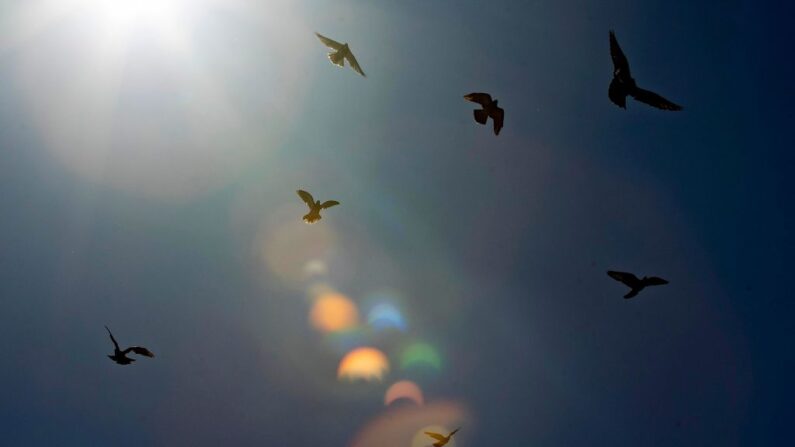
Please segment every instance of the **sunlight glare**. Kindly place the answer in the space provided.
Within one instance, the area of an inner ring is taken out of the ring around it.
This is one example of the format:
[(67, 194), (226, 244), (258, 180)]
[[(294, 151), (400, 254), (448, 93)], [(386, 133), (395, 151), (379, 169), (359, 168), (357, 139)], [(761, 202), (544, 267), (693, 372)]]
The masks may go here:
[(124, 29), (137, 24), (161, 24), (176, 21), (184, 2), (177, 0), (138, 0), (134, 1), (116, 0), (94, 0), (95, 5), (92, 5), (107, 24), (113, 27)]

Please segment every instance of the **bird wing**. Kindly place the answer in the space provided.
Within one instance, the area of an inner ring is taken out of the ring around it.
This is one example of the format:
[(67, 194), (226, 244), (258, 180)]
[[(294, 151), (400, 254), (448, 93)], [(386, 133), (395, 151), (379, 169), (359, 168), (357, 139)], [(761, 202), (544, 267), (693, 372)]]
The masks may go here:
[(120, 349), (118, 344), (116, 340), (107, 326), (105, 326), (106, 330), (107, 330), (112, 341), (114, 345), (116, 350), (118, 350)]
[(337, 201), (333, 200), (329, 200), (320, 205), (322, 209), (325, 209), (341, 204)]
[(128, 348), (123, 351), (123, 354), (126, 354), (132, 351), (132, 352), (136, 354), (141, 355), (148, 357), (154, 357), (154, 354), (146, 348), (137, 346), (133, 346)]
[(297, 190), (297, 193), (299, 196), (310, 208), (315, 204), (313, 196), (309, 193), (303, 190)]
[(653, 92), (639, 88), (636, 88), (629, 93), (637, 100), (652, 106), (663, 110), (674, 111), (682, 110), (682, 107), (676, 104)]
[(432, 432), (425, 432), (425, 434), (431, 437), (440, 441), (446, 441), (447, 439), (446, 437), (440, 434)]
[(650, 285), (654, 286), (659, 285), (664, 285), (670, 283), (666, 280), (658, 277), (649, 277), (644, 281), (646, 285)]
[(460, 427), (456, 429), (451, 432), (450, 433), (448, 436), (449, 439), (451, 437), (460, 430)]
[(343, 46), (344, 45), (324, 36), (316, 32), (315, 33), (316, 35), (323, 44), (332, 49), (336, 50), (340, 50)]
[(465, 95), (463, 99), (480, 104), (484, 107), (492, 102), (492, 99), (490, 95), (486, 93), (481, 93), (476, 92)]
[(351, 51), (347, 51), (345, 58), (347, 59), (351, 66), (353, 70), (364, 77), (366, 77), (366, 76), (355, 57)]
[(613, 31), (611, 29), (610, 34), (610, 52), (614, 67), (614, 75), (620, 74), (623, 76), (630, 77), (630, 70), (627, 58), (620, 47)]
[(494, 128), (495, 135), (499, 135), (499, 133), (503, 126), (504, 118), (504, 109), (497, 107), (492, 116)]
[(621, 282), (626, 285), (633, 288), (640, 281), (634, 274), (625, 272), (612, 271), (608, 271), (607, 274), (612, 278), (616, 280)]

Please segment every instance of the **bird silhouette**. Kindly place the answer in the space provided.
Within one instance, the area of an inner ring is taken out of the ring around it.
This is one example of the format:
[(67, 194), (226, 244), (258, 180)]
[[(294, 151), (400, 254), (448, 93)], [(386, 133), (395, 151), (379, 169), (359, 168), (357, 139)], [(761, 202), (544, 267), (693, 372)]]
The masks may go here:
[(498, 106), (498, 100), (492, 100), (490, 95), (486, 93), (471, 93), (464, 96), (466, 100), (480, 104), (482, 109), (473, 111), (475, 120), (479, 123), (485, 125), (489, 117), (493, 119), (495, 135), (499, 135), (500, 130), (503, 126), (504, 116), (504, 110)]
[(352, 69), (364, 77), (366, 76), (350, 49), (348, 43), (339, 43), (316, 32), (315, 33), (322, 43), (335, 51), (328, 53), (329, 60), (334, 64), (340, 67), (344, 67), (346, 58)]
[(446, 436), (437, 433), (431, 432), (423, 432), (427, 435), (437, 440), (438, 441), (432, 444), (435, 447), (441, 447), (447, 444), (451, 439), (454, 434), (460, 430), (460, 427), (451, 432)]
[(154, 354), (146, 348), (138, 346), (129, 347), (125, 350), (121, 350), (116, 340), (108, 327), (104, 326), (107, 330), (114, 345), (114, 354), (107, 356), (112, 360), (118, 364), (123, 365), (127, 365), (135, 361), (135, 359), (130, 358), (125, 355), (131, 352), (140, 355), (152, 358)]
[(630, 299), (634, 297), (647, 286), (651, 286), (664, 285), (670, 283), (666, 280), (658, 277), (644, 277), (640, 279), (632, 273), (613, 271), (607, 271), (607, 275), (631, 288), (630, 292), (623, 297), (626, 299)]
[(297, 193), (302, 200), (306, 203), (310, 210), (309, 213), (303, 216), (303, 221), (310, 224), (316, 222), (321, 219), (320, 211), (340, 204), (338, 201), (330, 200), (321, 204), (320, 201), (315, 201), (311, 194), (303, 190), (297, 190)]
[(682, 110), (682, 107), (653, 92), (639, 88), (631, 75), (628, 61), (620, 47), (612, 29), (609, 34), (610, 40), (610, 52), (614, 67), (613, 74), (613, 78), (609, 86), (608, 95), (611, 101), (622, 108), (626, 109), (626, 97), (628, 95), (639, 101), (663, 110), (674, 111)]

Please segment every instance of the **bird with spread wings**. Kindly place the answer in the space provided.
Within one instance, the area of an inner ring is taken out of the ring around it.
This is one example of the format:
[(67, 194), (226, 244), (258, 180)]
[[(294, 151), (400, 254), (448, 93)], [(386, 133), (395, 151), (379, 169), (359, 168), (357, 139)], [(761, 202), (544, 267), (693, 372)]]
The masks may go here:
[(630, 299), (636, 296), (641, 291), (648, 286), (653, 286), (664, 285), (670, 283), (666, 280), (658, 277), (644, 277), (639, 279), (637, 276), (631, 273), (614, 271), (608, 271), (607, 274), (612, 278), (628, 286), (632, 290), (623, 297), (626, 299)]
[(131, 352), (140, 355), (151, 358), (155, 355), (145, 347), (135, 346), (129, 347), (124, 350), (121, 350), (116, 340), (108, 327), (105, 326), (114, 346), (114, 354), (107, 356), (112, 360), (118, 364), (123, 365), (128, 365), (136, 360), (128, 357), (126, 355)]
[(452, 436), (460, 430), (459, 427), (451, 432), (446, 436), (438, 433), (432, 432), (425, 432), (425, 434), (438, 441), (432, 444), (435, 447), (441, 447), (447, 444), (451, 440)]
[(337, 201), (333, 200), (329, 200), (325, 202), (315, 201), (312, 195), (306, 191), (302, 190), (297, 190), (297, 193), (302, 200), (306, 203), (310, 210), (309, 213), (303, 216), (303, 221), (307, 223), (314, 223), (322, 219), (319, 211), (341, 204)]
[(610, 53), (614, 67), (613, 74), (613, 78), (609, 86), (608, 95), (611, 101), (621, 108), (626, 108), (626, 98), (628, 95), (641, 102), (663, 110), (674, 111), (682, 110), (682, 107), (653, 92), (639, 88), (631, 75), (628, 61), (620, 47), (613, 31), (610, 31), (609, 35), (610, 41)]
[(322, 43), (334, 51), (329, 53), (328, 56), (329, 60), (334, 64), (340, 67), (345, 67), (345, 60), (347, 60), (353, 70), (364, 77), (366, 76), (349, 47), (348, 43), (342, 43), (335, 41), (316, 32), (316, 35)]
[(493, 121), (494, 131), (495, 135), (498, 135), (503, 126), (504, 118), (504, 110), (498, 106), (498, 100), (492, 100), (492, 97), (487, 93), (474, 92), (464, 96), (464, 99), (481, 105), (483, 109), (474, 110), (474, 119), (479, 123), (485, 125), (489, 117), (491, 117)]

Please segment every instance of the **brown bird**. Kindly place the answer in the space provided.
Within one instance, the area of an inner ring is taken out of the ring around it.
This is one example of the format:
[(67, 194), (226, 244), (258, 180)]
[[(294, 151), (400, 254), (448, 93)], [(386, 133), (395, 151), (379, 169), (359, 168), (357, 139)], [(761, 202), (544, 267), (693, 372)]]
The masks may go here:
[(431, 432), (425, 432), (425, 434), (437, 440), (438, 441), (432, 444), (435, 447), (441, 447), (447, 444), (451, 439), (454, 434), (460, 430), (460, 427), (451, 432), (446, 436), (437, 433)]
[(493, 119), (495, 135), (499, 135), (500, 130), (503, 126), (504, 116), (504, 110), (498, 106), (498, 100), (492, 100), (490, 95), (486, 93), (471, 93), (464, 96), (466, 100), (480, 104), (483, 108), (479, 110), (474, 110), (474, 117), (477, 122), (485, 125), (489, 117)]
[(118, 364), (123, 365), (128, 365), (136, 360), (125, 356), (130, 352), (140, 355), (152, 358), (154, 354), (146, 348), (138, 346), (129, 347), (125, 350), (121, 350), (113, 335), (107, 326), (105, 326), (106, 330), (107, 330), (114, 345), (114, 355), (107, 355), (112, 360)]
[(306, 203), (310, 210), (309, 213), (303, 216), (303, 221), (307, 223), (314, 223), (322, 219), (320, 212), (322, 209), (326, 209), (340, 204), (338, 201), (330, 200), (323, 203), (319, 201), (315, 201), (311, 194), (303, 190), (297, 190), (297, 193), (302, 200)]
[(612, 80), (609, 87), (608, 95), (611, 101), (622, 108), (626, 109), (626, 96), (628, 95), (639, 101), (663, 110), (676, 111), (682, 110), (682, 107), (653, 92), (639, 88), (634, 80), (631, 76), (628, 62), (618, 43), (613, 31), (611, 30), (609, 34), (610, 40), (610, 52), (614, 67)]
[(640, 279), (632, 273), (613, 271), (608, 271), (607, 274), (612, 278), (631, 288), (630, 292), (623, 297), (626, 299), (630, 299), (634, 297), (647, 286), (651, 286), (664, 285), (670, 283), (666, 280), (658, 277), (644, 277)]
[(322, 43), (335, 51), (328, 54), (329, 60), (334, 64), (340, 67), (345, 67), (345, 60), (347, 59), (352, 69), (364, 77), (366, 76), (350, 49), (347, 43), (339, 43), (316, 32), (315, 33)]

